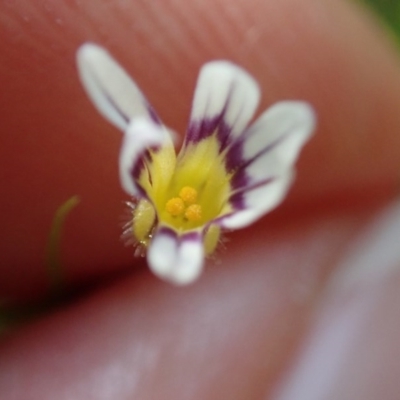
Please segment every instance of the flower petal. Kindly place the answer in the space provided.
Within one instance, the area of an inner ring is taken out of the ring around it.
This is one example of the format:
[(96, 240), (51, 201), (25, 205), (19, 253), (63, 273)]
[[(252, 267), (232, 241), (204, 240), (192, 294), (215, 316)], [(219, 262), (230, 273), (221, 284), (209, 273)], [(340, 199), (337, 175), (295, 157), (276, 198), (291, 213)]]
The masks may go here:
[(295, 162), (302, 146), (310, 137), (315, 127), (316, 120), (314, 110), (308, 103), (299, 101), (284, 101), (277, 103), (260, 116), (258, 120), (250, 127), (247, 137), (245, 138), (244, 153), (246, 159), (251, 159), (264, 152), (273, 153), (277, 161), (282, 165), (290, 165)]
[(233, 209), (237, 211), (219, 219), (220, 225), (227, 228), (240, 228), (248, 225), (275, 207), (283, 200), (292, 181), (293, 173), (293, 165), (297, 158), (301, 148), (314, 130), (315, 122), (315, 115), (313, 109), (306, 103), (289, 101), (276, 104), (264, 113), (256, 122), (228, 151), (228, 169), (232, 169), (236, 166), (236, 171), (231, 181), (233, 191), (229, 201)]
[(161, 227), (155, 234), (148, 250), (148, 262), (151, 270), (158, 276), (179, 285), (189, 284), (198, 278), (202, 270), (204, 259), (204, 252), (201, 233), (197, 232), (191, 232), (179, 237), (176, 232), (166, 227)]
[(106, 50), (99, 46), (91, 43), (86, 43), (79, 48), (77, 54), (77, 65), (82, 83), (94, 104), (102, 115), (121, 130), (125, 131), (130, 120), (136, 117), (147, 117), (155, 122), (160, 123), (159, 119), (138, 87), (125, 71), (111, 56)]
[(215, 133), (217, 134), (221, 144), (221, 148), (227, 145), (231, 135), (234, 137), (241, 133), (252, 117), (257, 107), (259, 101), (260, 93), (259, 87), (257, 83), (246, 71), (227, 61), (216, 61), (205, 64), (201, 69), (196, 87), (191, 116), (191, 120), (186, 137), (186, 142), (196, 142)]
[(302, 147), (311, 135), (315, 127), (315, 114), (313, 109), (308, 103), (297, 101), (283, 101), (276, 104), (263, 113), (251, 127), (246, 131), (244, 135), (235, 142), (228, 151), (227, 158), (227, 169), (237, 171), (236, 181), (244, 179), (241, 174), (246, 173), (252, 184), (260, 180), (285, 173), (296, 161)]
[(131, 121), (126, 131), (121, 150), (119, 162), (120, 178), (122, 186), (126, 192), (134, 196), (145, 196), (143, 188), (138, 185), (138, 181), (142, 172), (147, 168), (147, 158), (149, 149), (155, 150), (163, 145), (168, 139), (167, 133), (162, 125), (158, 125), (146, 118), (136, 118)]
[(313, 109), (305, 102), (286, 101), (278, 103), (265, 112), (231, 147), (227, 154), (227, 171), (235, 171), (231, 181), (233, 191), (242, 190), (247, 187), (252, 187), (266, 181), (286, 174), (293, 166), (303, 145), (310, 136), (315, 127), (315, 117)]
[(235, 211), (225, 216), (223, 216), (216, 221), (221, 227), (229, 229), (236, 229), (245, 227), (251, 224), (280, 204), (284, 198), (293, 180), (293, 175), (292, 171), (288, 171), (288, 173), (280, 177), (274, 179), (268, 180), (264, 183), (249, 189), (238, 192), (233, 195), (230, 201)]

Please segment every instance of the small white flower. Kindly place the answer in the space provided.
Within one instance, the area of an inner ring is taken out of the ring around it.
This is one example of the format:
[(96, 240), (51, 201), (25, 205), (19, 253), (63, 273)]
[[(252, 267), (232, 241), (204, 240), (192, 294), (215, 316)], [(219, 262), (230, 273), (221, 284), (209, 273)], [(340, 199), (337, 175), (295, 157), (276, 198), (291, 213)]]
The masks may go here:
[(119, 161), (121, 183), (126, 192), (137, 200), (133, 210), (130, 231), (136, 242), (146, 249), (149, 266), (156, 275), (177, 284), (186, 284), (195, 280), (201, 273), (205, 256), (214, 253), (222, 229), (237, 229), (247, 226), (277, 206), (284, 198), (293, 179), (293, 167), (301, 148), (312, 133), (315, 123), (314, 111), (309, 104), (299, 101), (283, 101), (275, 104), (261, 115), (251, 126), (247, 126), (257, 107), (260, 95), (259, 86), (247, 72), (228, 61), (215, 61), (205, 64), (201, 69), (195, 92), (190, 121), (182, 148), (177, 156), (169, 133), (138, 87), (105, 49), (93, 44), (85, 44), (78, 49), (77, 59), (80, 76), (87, 93), (103, 116), (125, 133)]

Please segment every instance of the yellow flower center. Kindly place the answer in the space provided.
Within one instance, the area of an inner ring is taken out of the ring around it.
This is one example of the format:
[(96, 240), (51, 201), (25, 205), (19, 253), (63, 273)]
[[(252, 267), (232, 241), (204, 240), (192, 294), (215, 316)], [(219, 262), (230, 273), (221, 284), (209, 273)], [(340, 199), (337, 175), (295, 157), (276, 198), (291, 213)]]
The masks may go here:
[(168, 213), (175, 217), (176, 217), (182, 214), (185, 208), (185, 207), (184, 203), (182, 199), (178, 197), (174, 197), (167, 201), (166, 206), (165, 208)]
[(198, 195), (197, 190), (192, 187), (188, 186), (186, 186), (182, 188), (179, 193), (179, 196), (185, 203), (186, 204), (190, 205), (195, 203)]
[[(150, 161), (139, 177), (139, 183), (146, 193), (151, 203), (154, 207), (154, 223), (157, 218), (158, 223), (169, 226), (179, 232), (183, 232), (200, 228), (208, 223), (221, 214), (229, 213), (231, 209), (228, 200), (231, 189), (230, 184), (231, 174), (226, 172), (225, 163), (225, 154), (220, 154), (220, 144), (215, 134), (197, 143), (189, 143), (177, 158), (172, 144), (155, 151), (150, 152)], [(139, 225), (139, 220), (135, 223)]]
[(183, 215), (185, 220), (192, 222), (196, 222), (201, 220), (202, 216), (202, 209), (201, 205), (195, 203), (198, 194), (195, 188), (188, 186), (184, 186), (179, 192), (179, 197), (174, 197), (170, 199), (166, 202), (165, 209), (172, 217), (178, 217)]
[(202, 214), (202, 209), (200, 205), (196, 204), (192, 204), (187, 208), (185, 212), (185, 216), (188, 220), (193, 222), (201, 220)]

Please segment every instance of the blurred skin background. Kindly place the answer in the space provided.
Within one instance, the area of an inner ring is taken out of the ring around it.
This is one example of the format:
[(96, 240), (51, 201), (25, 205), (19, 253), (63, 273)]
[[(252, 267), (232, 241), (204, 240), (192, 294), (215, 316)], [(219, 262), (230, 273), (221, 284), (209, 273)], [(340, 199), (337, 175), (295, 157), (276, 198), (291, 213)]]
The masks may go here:
[[(398, 54), (400, 7), (394, 0), (364, 0), (366, 4), (337, 0), (197, 0), (31, 1), (5, 0), (0, 3), (0, 36), (1, 214), (0, 303), (0, 397), (5, 400), (56, 399), (389, 399), (400, 399), (400, 206), (398, 199), (400, 164), (400, 74)], [(108, 48), (140, 86), (167, 126), (184, 135), (198, 70), (205, 61), (226, 58), (246, 68), (260, 83), (263, 96), (259, 111), (281, 99), (303, 99), (314, 105), (318, 115), (318, 131), (299, 158), (297, 179), (284, 205), (249, 228), (228, 234), (229, 241), (196, 284), (178, 289), (151, 276), (143, 259), (133, 259), (133, 248), (124, 248), (120, 241), (120, 223), (127, 197), (119, 185), (117, 165), (121, 134), (98, 115), (79, 84), (75, 64), (75, 49), (88, 40)], [(48, 239), (54, 215), (61, 205), (75, 194), (81, 200), (65, 219), (60, 249), (61, 279), (56, 288), (46, 263)]]

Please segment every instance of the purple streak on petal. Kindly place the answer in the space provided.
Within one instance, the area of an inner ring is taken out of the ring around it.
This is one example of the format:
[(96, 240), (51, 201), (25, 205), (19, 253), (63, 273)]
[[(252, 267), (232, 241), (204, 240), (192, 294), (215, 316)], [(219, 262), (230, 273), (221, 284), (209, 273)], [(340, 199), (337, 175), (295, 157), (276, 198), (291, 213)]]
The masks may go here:
[[(160, 146), (152, 146), (154, 147), (147, 148), (138, 158), (135, 164), (133, 166), (132, 164), (131, 173), (132, 178), (136, 181), (140, 178), (141, 172), (146, 168), (148, 164), (152, 162), (152, 156), (150, 152), (157, 152), (160, 150)], [(149, 174), (149, 179), (151, 183), (152, 179), (152, 178)]]
[[(216, 135), (220, 145), (219, 151), (222, 152), (232, 144), (232, 130), (244, 109), (243, 106), (237, 113), (235, 120), (227, 124), (225, 117), (226, 113), (229, 108), (231, 99), (235, 88), (235, 82), (233, 82), (226, 99), (226, 101), (220, 113), (210, 118), (205, 118), (198, 120), (194, 120), (190, 121), (186, 134), (185, 140), (185, 144), (192, 142), (197, 143), (206, 138), (214, 134)], [(239, 132), (239, 137), (242, 135)]]
[[(218, 137), (221, 144), (220, 149), (221, 152), (227, 148), (241, 137), (246, 131), (242, 132), (237, 132), (235, 136), (236, 136), (233, 141), (231, 135), (234, 126), (236, 125), (238, 118), (239, 120), (241, 115), (243, 112), (244, 107), (243, 103), (241, 108), (236, 115), (236, 119), (229, 124), (223, 120), (224, 125), (218, 132)], [(232, 96), (229, 95), (225, 106), (223, 111), (222, 118), (223, 118), (227, 108), (229, 107), (229, 103)], [(232, 85), (230, 92), (232, 92), (234, 88)]]
[(136, 181), (139, 179), (142, 172), (146, 167), (143, 156), (142, 158), (141, 156), (134, 165), (133, 163), (130, 173), (130, 174), (133, 180)]
[(186, 142), (192, 142), (197, 143), (206, 138), (212, 135), (216, 130), (221, 119), (221, 115), (212, 119), (204, 119), (196, 121), (192, 121), (190, 124), (186, 134)]
[(241, 210), (245, 208), (245, 203), (244, 196), (243, 192), (239, 192), (230, 196), (229, 202), (235, 210)]
[(220, 151), (223, 151), (229, 144), (229, 138), (231, 134), (232, 130), (232, 126), (226, 123), (224, 119), (226, 111), (229, 106), (232, 90), (233, 92), (234, 87), (232, 86), (228, 95), (224, 106), (220, 113), (211, 118), (206, 118), (194, 121), (190, 121), (188, 129), (186, 133), (185, 143), (190, 142), (197, 143), (215, 133), (219, 141), (220, 145)]
[(207, 138), (214, 134), (219, 142), (219, 151), (221, 152), (227, 147), (229, 143), (229, 138), (232, 130), (233, 129), (224, 122), (222, 114), (218, 116), (211, 119), (205, 119), (197, 121), (192, 121), (190, 124), (186, 134), (185, 143), (186, 144), (190, 142), (194, 143), (198, 143), (202, 140)]
[(231, 179), (230, 184), (233, 192), (234, 191), (235, 191), (245, 187), (249, 186), (251, 181), (251, 177), (247, 175), (246, 169), (239, 169), (233, 176)]
[(159, 233), (160, 233), (167, 236), (172, 237), (177, 240), (179, 246), (183, 241), (199, 241), (201, 238), (201, 232), (197, 231), (191, 231), (186, 233), (180, 234), (173, 229), (167, 226), (161, 226), (159, 229)]
[[(102, 92), (104, 96), (115, 110), (117, 111), (127, 124), (128, 124), (131, 118), (121, 111), (121, 110), (116, 104), (113, 99), (109, 96), (107, 92), (103, 90), (103, 86), (102, 85), (95, 74), (92, 74), (92, 78), (97, 82), (97, 86), (99, 87)], [(147, 103), (146, 107), (149, 113), (149, 115), (153, 122), (159, 125), (163, 124), (162, 123), (160, 119), (156, 113), (151, 105)]]
[(159, 125), (162, 125), (161, 119), (159, 118), (157, 114), (153, 108), (150, 104), (147, 104), (146, 106), (150, 116), (153, 122)]
[(165, 235), (176, 239), (177, 237), (177, 233), (172, 229), (165, 226), (161, 226), (163, 227), (160, 227), (158, 232), (163, 235)]
[(132, 179), (135, 183), (135, 185), (139, 191), (142, 197), (149, 198), (144, 188), (138, 182), (141, 175), (143, 171), (147, 171), (147, 178), (152, 186), (153, 183), (152, 178), (150, 171), (148, 167), (148, 163), (151, 163), (151, 159), (152, 157), (150, 151), (155, 152), (159, 151), (160, 147), (159, 146), (155, 146), (145, 150), (137, 160), (132, 166), (130, 170), (130, 174)]
[(246, 169), (242, 167), (245, 165), (246, 161), (244, 157), (244, 142), (243, 138), (238, 138), (232, 145), (228, 150), (225, 158), (226, 168), (229, 173), (233, 173), (230, 183), (233, 190), (238, 189), (242, 187), (249, 186), (251, 179), (247, 174)]
[(221, 122), (219, 125), (217, 132), (217, 137), (220, 144), (220, 152), (222, 152), (230, 143), (230, 138), (232, 130), (232, 127), (227, 124), (226, 124), (224, 120), (221, 120)]
[(241, 166), (245, 161), (244, 154), (243, 156), (244, 151), (243, 146), (244, 148), (244, 140), (241, 138), (239, 138), (231, 145), (226, 154), (226, 168), (228, 172), (234, 171), (241, 167)]
[(258, 188), (262, 186), (267, 185), (273, 182), (276, 178), (274, 177), (270, 177), (250, 186), (244, 187), (237, 191), (232, 194), (229, 199), (229, 203), (232, 205), (235, 210), (242, 210), (246, 208), (245, 200), (245, 196), (247, 192)]
[(201, 238), (201, 233), (197, 231), (193, 231), (186, 233), (181, 234), (181, 235), (173, 229), (166, 226), (163, 226), (159, 228), (159, 233), (173, 238), (177, 241), (179, 247), (184, 241), (190, 241), (197, 242), (202, 239)]
[(138, 161), (133, 165), (130, 171), (130, 176), (131, 174), (132, 179), (135, 183), (136, 188), (137, 188), (140, 193), (141, 197), (145, 197), (146, 198), (148, 197), (145, 191), (142, 187), (138, 182), (138, 180), (142, 172), (146, 167), (145, 163), (142, 157), (140, 157)]
[(241, 168), (245, 168), (249, 165), (255, 161), (261, 156), (262, 156), (271, 151), (277, 146), (285, 139), (287, 135), (285, 134), (271, 143), (266, 147), (262, 149), (252, 157), (246, 160), (242, 166), (241, 167)]
[(246, 132), (243, 138), (241, 138), (234, 143), (228, 151), (226, 157), (226, 165), (227, 171), (235, 171), (230, 183), (233, 189), (237, 189), (248, 186), (251, 181), (251, 177), (247, 174), (246, 169), (249, 165), (255, 161), (260, 157), (271, 151), (283, 141), (286, 137), (286, 134), (277, 139), (266, 147), (262, 149), (252, 157), (246, 160), (243, 154), (243, 150), (246, 138), (247, 137)]
[(150, 201), (150, 200), (146, 192), (141, 186), (137, 184), (136, 186), (139, 193), (139, 196), (137, 197), (144, 198)]
[(129, 117), (124, 113), (121, 110), (116, 104), (112, 98), (105, 92), (103, 92), (103, 93), (105, 97), (111, 105), (113, 109), (114, 108), (117, 111), (127, 124), (129, 123)]
[(198, 231), (193, 231), (182, 235), (180, 239), (182, 239), (179, 241), (199, 241), (199, 240), (201, 236)]

